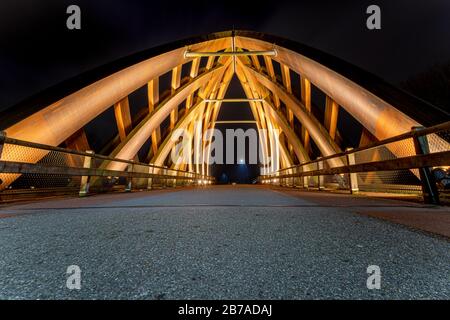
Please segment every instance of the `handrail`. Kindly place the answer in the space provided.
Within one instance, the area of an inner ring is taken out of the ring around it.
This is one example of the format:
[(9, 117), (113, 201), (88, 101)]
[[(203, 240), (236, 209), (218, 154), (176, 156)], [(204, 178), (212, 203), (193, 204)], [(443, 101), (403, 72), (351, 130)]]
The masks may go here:
[(318, 159), (307, 162), (301, 164), (278, 170), (274, 174), (285, 171), (290, 170), (308, 165), (313, 164), (335, 158), (340, 157), (370, 149), (383, 145), (411, 138), (423, 136), (430, 134), (439, 132), (445, 130), (450, 130), (450, 121), (441, 124), (430, 127), (417, 130), (412, 130), (409, 132), (399, 135), (382, 140), (371, 143), (365, 146), (352, 149), (348, 151), (338, 153)]
[(450, 161), (450, 151), (445, 151), (424, 155), (417, 155), (405, 157), (398, 159), (393, 159), (364, 163), (360, 164), (348, 165), (337, 167), (299, 172), (274, 176), (272, 175), (261, 175), (262, 179), (278, 179), (298, 177), (309, 176), (315, 176), (330, 175), (348, 173), (354, 173), (376, 171), (392, 171), (406, 169), (412, 169), (431, 166), (434, 165), (439, 166), (447, 165)]
[(195, 174), (195, 173), (186, 171), (185, 174), (193, 174), (193, 176), (187, 175), (179, 175), (175, 176), (166, 174), (162, 174), (139, 172), (131, 172), (114, 170), (94, 168), (71, 167), (57, 166), (59, 165), (51, 166), (24, 162), (4, 161), (0, 161), (0, 172), (4, 173), (19, 174), (33, 174), (33, 173), (58, 175), (77, 176), (86, 176), (109, 177), (130, 177), (130, 173), (133, 178), (157, 178), (166, 179), (189, 180), (193, 180), (197, 179), (202, 180), (211, 180), (210, 177)]
[[(104, 160), (115, 162), (120, 162), (128, 164), (138, 165), (158, 169), (167, 170), (171, 172), (180, 173), (185, 173), (198, 174), (192, 171), (187, 171), (176, 169), (167, 168), (150, 164), (128, 160), (110, 157), (98, 154), (85, 152), (76, 150), (63, 148), (32, 142), (11, 138), (7, 136), (4, 136), (4, 144), (16, 145), (26, 147), (40, 149), (50, 151), (65, 153), (89, 157)], [(205, 179), (211, 180), (214, 178), (208, 177)]]

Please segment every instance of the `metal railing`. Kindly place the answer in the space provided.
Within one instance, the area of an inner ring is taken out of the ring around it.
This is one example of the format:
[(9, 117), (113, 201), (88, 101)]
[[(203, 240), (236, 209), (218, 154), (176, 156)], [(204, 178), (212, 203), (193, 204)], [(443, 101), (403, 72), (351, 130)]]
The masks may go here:
[[(199, 174), (194, 172), (174, 169), (143, 163), (137, 161), (114, 158), (94, 153), (90, 151), (85, 152), (20, 140), (8, 137), (0, 131), (0, 200), (10, 199), (21, 195), (43, 193), (49, 194), (64, 193), (78, 193), (81, 197), (91, 192), (103, 192), (120, 190), (125, 191), (131, 191), (135, 189), (151, 189), (195, 185), (205, 185), (214, 183), (214, 177)], [(109, 170), (110, 164), (120, 163), (124, 170)]]
[[(450, 188), (450, 121), (428, 128), (414, 127), (410, 132), (372, 143), (366, 146), (353, 149), (348, 149), (344, 152), (324, 157), (292, 167), (282, 169), (269, 175), (259, 176), (259, 182), (263, 183), (295, 187), (324, 189), (331, 185), (339, 189), (347, 189), (353, 194), (362, 189), (387, 192), (394, 190), (422, 192), (425, 203), (439, 204), (439, 191), (446, 194)], [(339, 159), (345, 165), (336, 167), (332, 165), (332, 160)], [(439, 178), (435, 170), (440, 170)]]

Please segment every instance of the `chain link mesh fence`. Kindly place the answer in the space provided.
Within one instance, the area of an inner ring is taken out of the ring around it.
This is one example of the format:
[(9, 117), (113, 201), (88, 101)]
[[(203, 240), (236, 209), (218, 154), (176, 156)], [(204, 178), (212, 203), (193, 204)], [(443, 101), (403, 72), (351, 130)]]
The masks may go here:
[(51, 196), (69, 194), (81, 194), (87, 186), (86, 192), (100, 192), (142, 190), (184, 186), (194, 184), (210, 184), (213, 178), (190, 172), (162, 167), (158, 167), (134, 161), (125, 161), (98, 155), (48, 146), (42, 146), (28, 142), (6, 138), (6, 143), (2, 144), (0, 150), (0, 201), (11, 201), (45, 195)]
[[(322, 159), (317, 159), (312, 162), (281, 170), (267, 177), (262, 177), (263, 182), (285, 186), (322, 189), (343, 190), (354, 189), (359, 191), (393, 193), (422, 194), (422, 187), (421, 175), (415, 161), (422, 155), (426, 157), (438, 153), (444, 160), (439, 159), (426, 165), (429, 169), (441, 196), (449, 198), (450, 190), (450, 162), (446, 165), (450, 148), (450, 121), (432, 128), (424, 129), (424, 132), (416, 131), (388, 139), (384, 144), (382, 141), (367, 147), (360, 148), (340, 154)], [(352, 174), (348, 173), (348, 166), (359, 167), (357, 171)], [(306, 172), (311, 172), (306, 176), (300, 177)]]

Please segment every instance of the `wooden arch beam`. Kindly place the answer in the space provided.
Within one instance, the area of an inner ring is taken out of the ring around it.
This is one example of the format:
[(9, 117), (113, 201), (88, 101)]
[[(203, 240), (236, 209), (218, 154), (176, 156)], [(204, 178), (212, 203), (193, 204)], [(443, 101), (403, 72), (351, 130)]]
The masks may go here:
[[(202, 99), (194, 106), (190, 108), (182, 118), (178, 121), (174, 127), (174, 130), (182, 129), (186, 129), (197, 117), (203, 118), (204, 109), (205, 101)], [(154, 157), (152, 158), (151, 163), (152, 164), (159, 166), (163, 165), (164, 162), (171, 150), (175, 143), (175, 142), (171, 140), (171, 135), (169, 134), (161, 145)], [(225, 71), (230, 69), (231, 58), (229, 59), (224, 67), (212, 77), (209, 81), (217, 81), (221, 82), (220, 79)]]
[[(309, 156), (295, 132), (293, 126), (290, 125), (279, 109), (275, 108), (270, 102), (267, 97), (266, 100), (263, 104), (264, 110), (266, 115), (269, 115), (273, 122), (277, 124), (285, 135), (288, 141), (289, 145), (291, 145), (295, 154), (301, 163), (310, 161)], [(261, 85), (255, 78), (247, 69), (243, 69), (243, 72), (246, 73), (246, 76), (252, 86), (255, 87), (255, 91), (264, 91), (265, 88), (261, 88)], [(263, 97), (263, 95), (260, 96)]]
[[(324, 157), (340, 152), (339, 148), (331, 138), (326, 130), (306, 109), (299, 100), (289, 93), (281, 86), (277, 83), (274, 82), (269, 78), (253, 69), (244, 65), (239, 59), (238, 61), (247, 71), (251, 73), (260, 84), (278, 96), (283, 101), (287, 108), (291, 109), (294, 114), (297, 118), (308, 131)], [(340, 159), (331, 159), (329, 162), (331, 166), (339, 166), (344, 165)]]
[[(252, 110), (255, 120), (259, 120), (258, 127), (262, 127), (269, 130), (269, 135), (266, 139), (269, 138), (269, 142), (271, 149), (272, 160), (274, 153), (279, 153), (281, 163), (285, 167), (293, 166), (293, 161), (290, 154), (282, 143), (278, 144), (280, 150), (275, 150), (276, 145), (270, 132), (276, 128), (276, 125), (280, 126), (283, 132), (283, 124), (278, 123), (269, 113), (265, 104), (260, 102), (251, 102), (250, 104), (254, 106)], [(238, 76), (247, 98), (262, 98), (265, 96), (264, 89), (256, 82), (252, 79), (251, 75), (247, 73), (245, 69), (243, 69), (241, 64), (239, 63), (236, 69)], [(266, 164), (268, 161), (268, 154), (267, 141), (261, 141), (261, 143), (265, 148), (264, 152), (265, 162)], [(261, 123), (261, 117), (263, 117), (266, 123)], [(272, 171), (276, 170), (272, 162)], [(260, 137), (261, 140), (265, 137)], [(250, 64), (250, 61), (246, 62)], [(301, 144), (300, 147), (302, 149)]]
[[(178, 89), (168, 98), (159, 104), (157, 108), (143, 119), (130, 133), (125, 140), (120, 143), (111, 154), (110, 156), (113, 157), (127, 160), (132, 159), (152, 133), (171, 112), (176, 107), (187, 98), (187, 96), (209, 81), (214, 74), (226, 67), (223, 65), (219, 65), (204, 73), (199, 76)], [(122, 170), (125, 168), (124, 164), (111, 162), (106, 165), (106, 168), (113, 170)]]
[(285, 65), (300, 75), (305, 77), (312, 83), (319, 88), (354, 117), (371, 133), (380, 140), (411, 131), (411, 127), (419, 125), (418, 123), (402, 112), (390, 104), (349, 79), (313, 60), (291, 50), (260, 40), (247, 37), (237, 36), (235, 40), (236, 46), (250, 50), (262, 50), (275, 49), (278, 55), (272, 58), (278, 62)]

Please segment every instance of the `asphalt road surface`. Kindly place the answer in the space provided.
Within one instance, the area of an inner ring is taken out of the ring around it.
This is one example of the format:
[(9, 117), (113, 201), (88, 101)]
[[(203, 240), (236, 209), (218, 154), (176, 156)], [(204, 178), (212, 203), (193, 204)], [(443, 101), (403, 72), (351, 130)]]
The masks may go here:
[[(363, 200), (352, 204), (350, 197), (341, 197), (333, 203), (319, 201), (306, 193), (289, 193), (262, 187), (218, 186), (209, 188), (102, 195), (81, 199), (48, 200), (33, 204), (12, 205), (0, 207), (0, 299), (267, 299), (450, 299), (450, 241), (446, 238), (355, 213), (355, 208), (369, 206), (381, 208), (385, 206), (405, 210), (419, 210), (402, 201)], [(66, 272), (69, 265), (78, 265), (81, 271), (81, 290), (69, 290), (65, 284), (69, 276)], [(367, 289), (368, 265), (380, 266), (381, 274), (380, 289)]]

